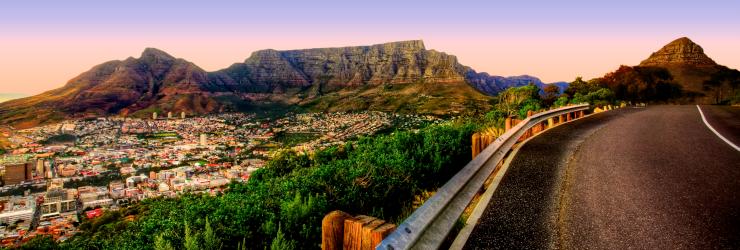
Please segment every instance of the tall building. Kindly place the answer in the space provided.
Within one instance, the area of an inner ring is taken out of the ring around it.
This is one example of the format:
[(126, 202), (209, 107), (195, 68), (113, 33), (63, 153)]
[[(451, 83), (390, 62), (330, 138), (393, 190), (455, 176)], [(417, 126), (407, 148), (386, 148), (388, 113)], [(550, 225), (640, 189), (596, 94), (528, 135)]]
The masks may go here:
[(25, 163), (6, 165), (5, 169), (6, 169), (4, 177), (3, 175), (5, 185), (15, 184), (19, 184), (24, 181), (33, 179), (32, 172), (32, 166), (30, 162)]
[(207, 134), (203, 133), (200, 136), (200, 142), (201, 146), (207, 146)]
[(153, 115), (153, 119), (156, 120), (157, 118), (157, 112), (154, 112)]
[(186, 116), (185, 112), (181, 112), (181, 119), (185, 119), (186, 117)]
[(172, 119), (173, 117), (173, 113), (172, 112), (168, 112), (168, 119)]
[(44, 171), (44, 163), (45, 163), (44, 159), (40, 158), (37, 160), (36, 171), (39, 173), (43, 173)]

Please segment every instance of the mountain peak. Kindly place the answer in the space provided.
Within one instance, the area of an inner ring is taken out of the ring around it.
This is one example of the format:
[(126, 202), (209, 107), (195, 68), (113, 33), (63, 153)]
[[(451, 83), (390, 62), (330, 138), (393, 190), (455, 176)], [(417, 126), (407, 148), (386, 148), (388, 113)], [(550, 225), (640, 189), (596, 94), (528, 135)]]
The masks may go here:
[(676, 65), (716, 66), (717, 64), (704, 53), (703, 48), (686, 37), (682, 37), (671, 42), (663, 47), (658, 51), (653, 53), (649, 58), (641, 62), (639, 66), (653, 66)]
[(165, 59), (174, 60), (175, 58), (167, 53), (161, 50), (154, 48), (148, 47), (142, 52), (141, 57), (141, 59), (155, 59), (153, 58), (160, 59)]

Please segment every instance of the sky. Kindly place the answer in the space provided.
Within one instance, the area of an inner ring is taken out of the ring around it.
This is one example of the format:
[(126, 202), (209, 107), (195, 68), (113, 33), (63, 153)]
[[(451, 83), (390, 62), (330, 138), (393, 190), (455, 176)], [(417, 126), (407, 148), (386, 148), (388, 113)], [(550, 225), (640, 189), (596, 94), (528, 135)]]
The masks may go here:
[(740, 14), (740, 1), (682, 1), (632, 1), (533, 1), (527, 0), (505, 1), (432, 0), (418, 1), (386, 0), (364, 1), (309, 1), (305, 0), (235, 1), (210, 0), (206, 1), (149, 1), (2, 0), (0, 4), (0, 94), (17, 92), (33, 95), (65, 85), (68, 80), (103, 62), (138, 57), (145, 48), (154, 47), (194, 63), (207, 71), (215, 71), (245, 60), (254, 51), (265, 49), (284, 50), (367, 45), (406, 40), (423, 40), (426, 48), (457, 56), (459, 62), (480, 72), (503, 76), (529, 75), (538, 77), (544, 82), (571, 81), (580, 75), (588, 80), (615, 70), (621, 65), (636, 65), (666, 44), (680, 37), (688, 37), (703, 47), (706, 54), (720, 64), (740, 69)]

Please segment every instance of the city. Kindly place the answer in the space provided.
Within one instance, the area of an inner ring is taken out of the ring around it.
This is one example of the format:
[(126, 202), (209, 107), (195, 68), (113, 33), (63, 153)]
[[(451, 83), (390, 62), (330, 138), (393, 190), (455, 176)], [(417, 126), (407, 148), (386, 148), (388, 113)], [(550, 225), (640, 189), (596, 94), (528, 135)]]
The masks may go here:
[[(12, 151), (0, 159), (0, 170), (4, 171), (1, 193), (19, 193), (0, 197), (4, 209), (0, 213), (2, 247), (27, 242), (38, 235), (51, 235), (57, 241), (62, 242), (78, 232), (79, 214), (92, 218), (142, 200), (157, 197), (176, 197), (186, 192), (216, 195), (232, 181), (247, 182), (252, 172), (264, 166), (265, 162), (281, 151), (287, 149), (309, 154), (314, 150), (339, 145), (384, 130), (413, 130), (444, 121), (433, 116), (392, 114), (372, 111), (342, 113), (289, 114), (279, 119), (256, 119), (254, 114), (224, 114), (199, 117), (173, 116), (171, 112), (164, 119), (154, 112), (151, 119), (115, 118), (102, 118), (72, 121), (20, 130), (3, 135), (13, 142)], [(285, 139), (298, 138), (287, 143), (280, 142)], [(67, 141), (54, 141), (67, 136)]]

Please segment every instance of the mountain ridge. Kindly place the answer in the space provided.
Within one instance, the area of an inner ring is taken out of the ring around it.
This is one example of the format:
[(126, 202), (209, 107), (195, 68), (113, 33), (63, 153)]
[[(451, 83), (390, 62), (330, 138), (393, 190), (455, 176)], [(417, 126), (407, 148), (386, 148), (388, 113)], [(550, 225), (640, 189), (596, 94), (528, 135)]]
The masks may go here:
[(145, 48), (139, 58), (129, 57), (123, 60), (112, 60), (99, 64), (71, 79), (64, 86), (36, 95), (0, 104), (0, 122), (20, 127), (29, 127), (63, 120), (105, 116), (150, 117), (152, 112), (172, 111), (176, 113), (200, 114), (254, 110), (266, 105), (300, 107), (309, 111), (349, 111), (366, 109), (407, 113), (443, 114), (460, 111), (467, 106), (485, 105), (486, 101), (507, 88), (526, 85), (532, 82), (542, 87), (546, 86), (538, 78), (529, 76), (501, 77), (477, 72), (459, 63), (456, 56), (433, 50), (427, 50), (422, 40), (411, 40), (363, 46), (286, 50), (281, 51), (270, 49), (254, 51), (242, 62), (237, 62), (224, 69), (208, 72), (193, 63), (155, 48)]

